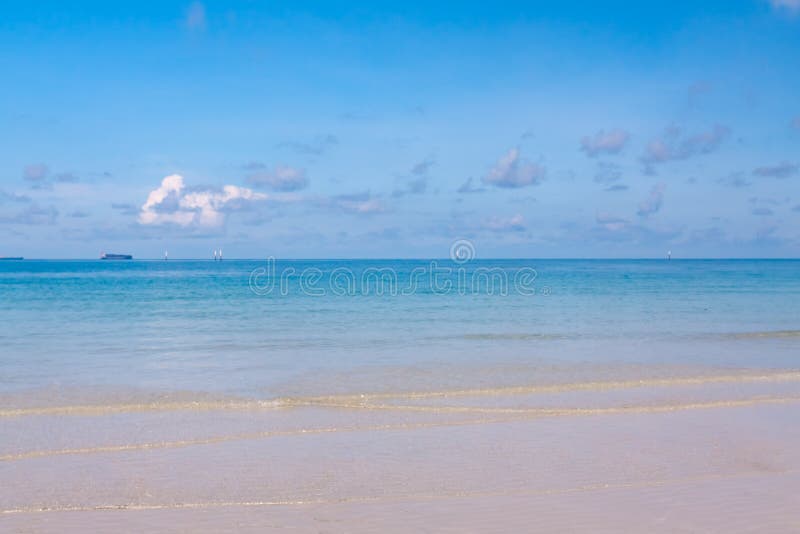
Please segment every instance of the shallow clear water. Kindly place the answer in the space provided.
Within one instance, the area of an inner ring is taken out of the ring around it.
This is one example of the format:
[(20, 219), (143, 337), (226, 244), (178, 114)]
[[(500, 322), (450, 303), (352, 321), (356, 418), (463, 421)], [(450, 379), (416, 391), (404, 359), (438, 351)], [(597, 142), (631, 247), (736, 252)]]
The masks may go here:
[[(452, 387), (471, 384), (531, 382), (543, 368), (605, 368), (610, 376), (626, 366), (672, 366), (758, 368), (796, 368), (800, 358), (800, 260), (609, 261), (601, 260), (484, 260), (457, 264), (449, 261), (405, 260), (279, 261), (273, 267), (263, 261), (169, 261), (0, 261), (0, 391), (7, 394), (56, 389), (125, 388), (166, 391), (184, 390), (263, 397), (289, 393)], [(493, 269), (492, 294), (487, 291), (487, 277), (472, 285), (476, 269)], [(387, 277), (382, 284), (364, 274), (378, 269)], [(522, 270), (536, 275), (522, 284), (514, 276)], [(355, 280), (355, 288), (348, 289), (342, 280)], [(396, 295), (389, 283), (396, 276)]]

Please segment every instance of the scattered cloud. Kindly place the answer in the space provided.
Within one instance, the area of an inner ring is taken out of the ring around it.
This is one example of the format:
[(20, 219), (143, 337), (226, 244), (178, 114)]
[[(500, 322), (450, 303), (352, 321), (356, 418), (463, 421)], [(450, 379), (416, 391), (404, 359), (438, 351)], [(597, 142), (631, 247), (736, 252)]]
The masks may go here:
[[(277, 191), (285, 192), (301, 190), (307, 187), (309, 182), (304, 169), (278, 165), (271, 171), (261, 170), (252, 174), (247, 177), (247, 182), (255, 187), (263, 188), (264, 187)], [(266, 167), (259, 163), (254, 162), (247, 165), (252, 169), (265, 169)]]
[(594, 179), (595, 183), (606, 184), (611, 184), (618, 181), (622, 178), (622, 174), (621, 167), (617, 164), (606, 162), (598, 162), (598, 164)]
[(752, 210), (752, 214), (758, 216), (770, 216), (774, 214), (773, 210), (769, 208), (765, 207), (757, 207)]
[(80, 210), (75, 210), (69, 214), (69, 217), (74, 218), (86, 218), (90, 216), (90, 214), (84, 211)]
[(32, 182), (43, 182), (49, 175), (49, 169), (47, 165), (39, 163), (40, 164), (31, 164), (24, 167), (22, 175), (25, 180)]
[(319, 156), (334, 146), (338, 145), (339, 141), (336, 135), (328, 134), (318, 136), (311, 140), (306, 142), (294, 141), (287, 141), (277, 144), (278, 148), (283, 148), (291, 150), (302, 155)]
[(523, 217), (520, 213), (508, 218), (496, 217), (492, 217), (485, 220), (482, 225), (484, 229), (494, 232), (520, 232), (525, 230), (525, 222)]
[(0, 223), (31, 225), (53, 225), (57, 220), (59, 212), (54, 206), (42, 207), (35, 203), (29, 203), (24, 209), (19, 212), (10, 215), (4, 214), (0, 214)]
[(581, 150), (585, 152), (588, 157), (595, 157), (601, 154), (608, 154), (610, 155), (617, 154), (623, 150), (627, 143), (630, 137), (627, 131), (619, 129), (609, 130), (610, 131), (600, 130), (592, 136), (586, 136), (581, 139)]
[(204, 4), (200, 2), (193, 2), (186, 11), (185, 23), (187, 28), (194, 31), (205, 31), (207, 22), (206, 11)]
[(10, 193), (0, 190), (0, 204), (6, 202), (23, 203), (27, 203), (31, 202), (31, 198), (26, 195), (21, 195), (14, 193)]
[(366, 233), (366, 238), (373, 240), (379, 239), (380, 240), (396, 241), (402, 237), (403, 233), (401, 229), (396, 227), (387, 227), (389, 228), (384, 228), (378, 231), (371, 231)]
[(427, 190), (428, 180), (428, 176), (420, 176), (420, 177), (409, 180), (403, 188), (394, 190), (392, 194), (393, 197), (401, 197), (408, 194), (422, 194)]
[(625, 191), (629, 189), (629, 186), (622, 184), (615, 184), (604, 189), (604, 191), (609, 192), (618, 192)]
[(111, 208), (118, 211), (122, 214), (127, 216), (136, 215), (138, 214), (139, 210), (135, 205), (127, 203), (112, 203)]
[(800, 167), (796, 164), (786, 162), (782, 162), (775, 165), (758, 167), (751, 173), (756, 176), (778, 178), (787, 178), (796, 175), (800, 169)]
[(800, 0), (768, 0), (773, 8), (780, 11), (787, 11), (793, 13), (800, 12)]
[(373, 195), (368, 191), (363, 193), (339, 195), (330, 198), (331, 203), (336, 207), (346, 212), (361, 215), (366, 215), (382, 213), (387, 210), (385, 205), (380, 198)]
[(582, 242), (588, 238), (593, 242), (601, 241), (619, 243), (635, 243), (650, 246), (654, 243), (666, 244), (682, 235), (685, 229), (678, 227), (662, 227), (654, 228), (633, 222), (625, 218), (606, 212), (597, 212), (595, 218), (595, 227), (587, 233), (580, 230), (578, 237)]
[(473, 186), (473, 177), (469, 177), (456, 191), (461, 194), (476, 193), (480, 193), (486, 191), (486, 189), (482, 187), (477, 187)]
[(427, 174), (430, 169), (436, 162), (433, 157), (428, 157), (421, 161), (414, 164), (410, 170), (411, 174), (417, 175), (418, 176)]
[(539, 184), (545, 178), (546, 170), (544, 167), (521, 158), (518, 148), (512, 148), (496, 162), (496, 163), (482, 179), (485, 184), (503, 188), (519, 188)]
[(640, 203), (637, 213), (640, 217), (647, 217), (658, 212), (662, 208), (665, 186), (663, 183), (657, 183), (651, 190), (647, 198)]
[(63, 183), (75, 183), (79, 181), (79, 177), (71, 173), (67, 172), (63, 172), (55, 175), (55, 181)]
[(687, 102), (690, 107), (695, 106), (698, 104), (703, 96), (712, 92), (713, 86), (710, 82), (704, 81), (697, 81), (691, 84), (690, 84), (687, 90)]
[(717, 124), (708, 131), (689, 136), (685, 135), (681, 129), (673, 126), (666, 129), (662, 136), (650, 142), (640, 160), (644, 163), (646, 172), (653, 173), (655, 165), (671, 161), (687, 159), (696, 155), (709, 154), (717, 149), (730, 133), (730, 128)]
[(595, 218), (596, 223), (604, 229), (610, 231), (618, 231), (624, 229), (630, 225), (629, 221), (623, 218), (611, 214), (607, 212), (597, 212)]
[(423, 194), (427, 189), (429, 180), (428, 171), (435, 163), (434, 159), (429, 157), (415, 164), (411, 167), (410, 172), (415, 178), (410, 179), (403, 187), (393, 191), (392, 196), (397, 197), (401, 197), (408, 194)]
[(266, 194), (256, 193), (249, 189), (226, 184), (221, 191), (201, 190), (187, 191), (181, 175), (171, 175), (164, 178), (159, 187), (150, 192), (138, 215), (138, 222), (143, 225), (175, 224), (183, 227), (192, 226), (215, 227), (224, 224), (226, 212), (242, 207), (249, 202), (268, 199)]
[(719, 179), (718, 182), (723, 185), (730, 187), (740, 188), (752, 186), (752, 182), (746, 177), (744, 173), (740, 172), (734, 172), (725, 177)]

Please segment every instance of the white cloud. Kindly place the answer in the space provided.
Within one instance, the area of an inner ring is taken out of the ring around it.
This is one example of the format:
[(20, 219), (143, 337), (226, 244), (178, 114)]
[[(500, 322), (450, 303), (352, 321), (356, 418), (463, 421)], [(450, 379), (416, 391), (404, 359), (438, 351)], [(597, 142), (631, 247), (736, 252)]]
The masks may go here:
[(268, 199), (267, 195), (233, 185), (225, 185), (221, 191), (206, 190), (185, 192), (185, 184), (182, 176), (175, 174), (164, 178), (159, 187), (150, 192), (139, 213), (138, 220), (142, 225), (176, 224), (184, 227), (194, 225), (209, 227), (219, 226), (224, 223), (226, 212), (247, 202)]
[(586, 136), (581, 139), (581, 150), (585, 152), (589, 157), (594, 157), (600, 154), (617, 154), (624, 148), (629, 139), (629, 132), (619, 129), (608, 131), (600, 130), (593, 136)]
[(544, 178), (546, 173), (546, 169), (538, 164), (532, 163), (521, 158), (518, 148), (512, 148), (505, 154), (498, 161), (482, 179), (484, 183), (498, 187), (507, 188), (519, 188), (539, 184)]

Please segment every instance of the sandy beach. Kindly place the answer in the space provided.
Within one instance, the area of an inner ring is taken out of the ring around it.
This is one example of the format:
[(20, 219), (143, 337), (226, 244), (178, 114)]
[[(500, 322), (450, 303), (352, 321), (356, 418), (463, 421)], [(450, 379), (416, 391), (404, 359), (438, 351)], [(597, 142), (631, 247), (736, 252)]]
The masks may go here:
[(0, 470), (4, 483), (0, 491), (0, 527), (11, 532), (79, 532), (89, 523), (99, 530), (134, 531), (277, 530), (319, 532), (512, 530), (593, 532), (638, 531), (786, 532), (799, 528), (800, 430), (795, 424), (800, 408), (800, 372), (727, 369), (700, 374), (654, 375), (628, 379), (507, 385), (495, 388), (340, 394), (270, 400), (132, 394), (113, 403), (49, 404), (18, 406), (0, 412)]

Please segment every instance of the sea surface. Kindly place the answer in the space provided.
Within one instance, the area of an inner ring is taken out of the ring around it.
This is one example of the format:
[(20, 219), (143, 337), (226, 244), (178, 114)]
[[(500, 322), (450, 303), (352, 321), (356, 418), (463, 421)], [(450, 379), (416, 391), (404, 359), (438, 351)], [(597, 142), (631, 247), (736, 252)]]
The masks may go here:
[(533, 525), (543, 531), (734, 532), (756, 525), (763, 532), (797, 531), (800, 470), (800, 261), (627, 261), (475, 260), (468, 245), (451, 260), (297, 261), (0, 261), (0, 532), (149, 531), (384, 531), (526, 531)]
[(758, 369), (786, 370), (800, 367), (800, 260), (467, 260), (453, 260), (155, 261), (0, 261), (0, 395), (13, 405), (25, 398), (60, 395), (112, 395), (115, 391), (204, 393), (266, 399), (288, 396), (523, 385), (545, 381), (567, 382), (598, 377), (614, 379), (640, 374), (643, 369), (677, 370)]

